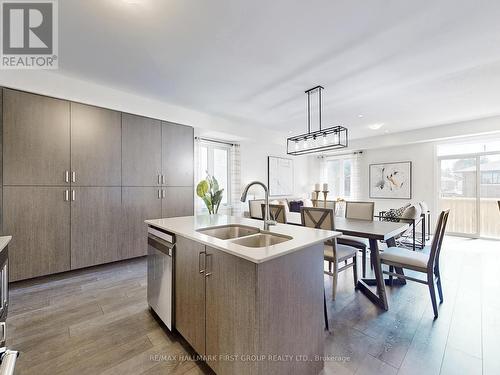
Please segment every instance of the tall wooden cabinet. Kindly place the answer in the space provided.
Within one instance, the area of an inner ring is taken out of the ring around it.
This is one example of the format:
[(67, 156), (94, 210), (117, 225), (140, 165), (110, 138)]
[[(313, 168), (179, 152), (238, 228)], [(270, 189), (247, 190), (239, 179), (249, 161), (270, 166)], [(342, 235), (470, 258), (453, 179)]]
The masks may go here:
[(123, 259), (146, 255), (147, 253), (147, 242), (144, 240), (147, 234), (147, 227), (143, 220), (162, 217), (161, 206), (161, 189), (158, 187), (136, 187), (124, 186), (122, 189), (122, 232), (122, 240), (120, 250), (120, 257)]
[(0, 174), (3, 205), (2, 209), (3, 233), (14, 235), (10, 247), (11, 265), (10, 280), (14, 281), (145, 255), (147, 251), (145, 219), (193, 214), (193, 128), (107, 109), (9, 89), (1, 89), (2, 106), (3, 169)]
[(3, 185), (10, 185), (62, 186), (67, 184), (66, 174), (70, 169), (70, 103), (66, 101), (12, 90), (4, 89), (3, 102)]
[(35, 277), (70, 270), (70, 211), (69, 188), (61, 187), (19, 186), (4, 186), (3, 191), (3, 202), (4, 225), (3, 232), (13, 236), (9, 248), (10, 280), (17, 280)]
[(121, 112), (71, 102), (71, 158), (72, 184), (76, 186), (121, 186)]
[(194, 131), (192, 127), (165, 122), (163, 122), (162, 133), (162, 166), (163, 174), (165, 178), (164, 185), (169, 186), (193, 186), (194, 174), (193, 163), (194, 165)]
[(162, 162), (162, 126), (161, 121), (124, 113), (122, 116), (122, 145), (123, 155), (122, 160), (123, 174), (122, 181), (124, 186), (161, 186)]

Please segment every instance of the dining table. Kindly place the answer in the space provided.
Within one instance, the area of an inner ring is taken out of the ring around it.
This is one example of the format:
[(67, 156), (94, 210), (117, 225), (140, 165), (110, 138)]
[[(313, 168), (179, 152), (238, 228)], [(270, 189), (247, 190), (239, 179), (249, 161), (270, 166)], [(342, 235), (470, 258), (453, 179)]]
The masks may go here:
[[(381, 308), (387, 311), (388, 307), (385, 285), (389, 284), (389, 280), (384, 279), (379, 255), (380, 251), (378, 241), (385, 241), (388, 247), (396, 246), (396, 237), (405, 232), (409, 227), (408, 223), (384, 221), (373, 220), (375, 221), (354, 219), (350, 219), (342, 217), (335, 217), (335, 230), (341, 232), (345, 235), (368, 239), (370, 251), (370, 259), (374, 269), (375, 278), (363, 278), (358, 280), (357, 288), (373, 302)], [(403, 275), (403, 268), (395, 268), (396, 273)], [(397, 282), (404, 285), (406, 282), (404, 278), (398, 278)], [(374, 292), (370, 286), (376, 286), (376, 292)]]

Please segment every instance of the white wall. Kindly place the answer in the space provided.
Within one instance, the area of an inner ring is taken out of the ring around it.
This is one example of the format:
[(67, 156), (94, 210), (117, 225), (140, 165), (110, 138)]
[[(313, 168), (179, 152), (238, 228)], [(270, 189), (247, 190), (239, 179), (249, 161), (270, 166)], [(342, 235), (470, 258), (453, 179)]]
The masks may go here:
[(361, 200), (369, 200), (375, 202), (375, 212), (392, 208), (397, 208), (403, 206), (409, 200), (387, 199), (373, 199), (369, 198), (369, 165), (376, 163), (407, 161), (412, 161), (412, 202), (425, 201), (428, 205), (434, 217), (437, 212), (437, 186), (436, 182), (437, 168), (437, 163), (435, 155), (435, 144), (431, 142), (423, 143), (377, 149), (372, 149), (364, 151), (361, 160)]
[[(286, 147), (282, 147), (263, 139), (256, 141), (245, 141), (241, 142), (241, 177), (242, 187), (252, 181), (256, 180), (261, 181), (267, 184), (267, 156), (275, 156), (291, 158), (294, 164), (294, 189), (293, 196), (301, 196), (308, 192), (307, 184), (308, 180), (307, 169), (307, 157), (301, 156), (297, 157), (286, 155)], [(259, 197), (263, 197), (263, 191), (257, 187), (251, 189), (250, 194), (254, 194)], [(286, 142), (283, 139), (283, 144)]]

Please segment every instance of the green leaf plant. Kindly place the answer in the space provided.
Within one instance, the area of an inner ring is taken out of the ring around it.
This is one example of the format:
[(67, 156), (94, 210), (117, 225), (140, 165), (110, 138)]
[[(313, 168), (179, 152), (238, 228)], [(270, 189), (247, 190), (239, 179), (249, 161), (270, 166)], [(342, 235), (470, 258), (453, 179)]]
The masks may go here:
[(219, 189), (219, 185), (217, 179), (213, 176), (207, 173), (207, 177), (199, 182), (196, 188), (196, 192), (199, 197), (203, 200), (210, 214), (218, 213), (219, 207), (223, 197), (223, 193), (224, 189)]

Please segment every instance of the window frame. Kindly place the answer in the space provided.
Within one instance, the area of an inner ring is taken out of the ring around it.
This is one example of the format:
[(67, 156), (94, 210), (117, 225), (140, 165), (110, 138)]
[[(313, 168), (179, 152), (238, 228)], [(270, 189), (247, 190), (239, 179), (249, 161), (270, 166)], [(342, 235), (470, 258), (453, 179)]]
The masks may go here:
[[(217, 143), (215, 142), (200, 141), (199, 145), (198, 156), (198, 166), (200, 175), (199, 178), (202, 179), (206, 178), (206, 172), (213, 176), (214, 174), (214, 162), (215, 150), (221, 150), (226, 151), (226, 155), (227, 159), (226, 163), (227, 167), (226, 173), (227, 183), (224, 191), (223, 200), (221, 203), (221, 206), (226, 207), (231, 207), (231, 146)], [(202, 148), (207, 148), (207, 170), (201, 170), (201, 154)], [(226, 202), (223, 202), (225, 198)]]
[[(332, 179), (329, 178), (328, 171), (329, 170), (328, 165), (329, 162), (339, 162), (339, 168), (340, 174), (339, 181), (340, 179), (339, 188), (336, 195), (334, 191), (330, 191), (332, 199), (339, 197), (347, 200), (352, 199), (353, 187), (353, 183), (352, 179), (353, 173), (353, 161), (351, 157), (326, 157), (324, 160), (324, 167), (322, 172), (322, 176), (323, 180), (329, 184), (329, 187), (336, 185), (332, 183)], [(349, 186), (349, 197), (345, 193), (346, 179), (345, 174), (346, 163), (350, 163)]]

